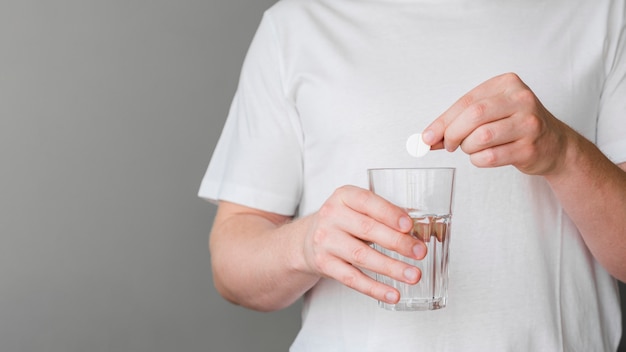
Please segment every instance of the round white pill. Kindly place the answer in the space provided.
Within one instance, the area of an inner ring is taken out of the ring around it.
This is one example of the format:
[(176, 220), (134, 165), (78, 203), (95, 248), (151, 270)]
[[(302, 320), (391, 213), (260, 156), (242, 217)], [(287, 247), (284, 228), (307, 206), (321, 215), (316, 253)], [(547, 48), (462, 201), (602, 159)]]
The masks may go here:
[(421, 157), (427, 154), (430, 150), (430, 146), (423, 142), (421, 133), (417, 133), (410, 136), (407, 140), (406, 144), (406, 148), (409, 154), (414, 157)]

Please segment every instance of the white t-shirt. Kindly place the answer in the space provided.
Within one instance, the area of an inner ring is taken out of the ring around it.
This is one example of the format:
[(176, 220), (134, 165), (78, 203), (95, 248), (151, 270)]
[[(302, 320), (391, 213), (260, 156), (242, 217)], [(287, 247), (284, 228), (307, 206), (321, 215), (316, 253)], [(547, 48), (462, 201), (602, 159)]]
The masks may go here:
[(450, 166), (458, 168), (450, 252), (449, 306), (437, 311), (408, 313), (384, 311), (374, 300), (325, 278), (305, 295), (302, 328), (291, 349), (295, 351), (615, 351), (621, 332), (621, 316), (616, 283), (591, 255), (575, 227), (542, 177), (525, 175), (512, 167), (481, 169), (474, 167), (463, 152), (434, 151), (416, 160), (405, 151), (406, 137), (421, 130), (466, 92), (487, 79), (505, 72), (516, 72), (554, 115), (594, 142), (615, 162), (626, 162), (626, 64), (625, 1), (598, 0), (466, 0), (281, 0), (266, 12), (247, 55), (232, 108), (200, 190), (201, 198), (226, 200), (281, 214), (300, 216), (316, 211), (338, 186), (350, 184), (367, 188), (366, 169), (376, 167), (411, 167)]

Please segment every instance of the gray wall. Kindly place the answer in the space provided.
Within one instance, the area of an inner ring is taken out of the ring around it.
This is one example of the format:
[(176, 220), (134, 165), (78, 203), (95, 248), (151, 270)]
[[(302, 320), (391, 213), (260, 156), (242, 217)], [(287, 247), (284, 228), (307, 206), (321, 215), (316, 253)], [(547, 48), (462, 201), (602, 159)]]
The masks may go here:
[(211, 283), (207, 238), (215, 208), (194, 196), (220, 132), (236, 85), (240, 64), (263, 10), (272, 4), (271, 0), (180, 1), (150, 0), (124, 1), (63, 0), (51, 1), (11, 0), (0, 3), (0, 351), (96, 352), (101, 351), (285, 351), (300, 325), (298, 307), (272, 314), (254, 313), (228, 304), (217, 295)]
[(191, 1), (140, 0), (130, 1), (59, 0), (55, 1), (10, 0), (0, 2), (0, 352), (197, 351), (285, 351), (300, 325), (298, 308), (274, 314), (251, 313), (224, 302), (212, 288), (207, 241), (215, 208), (195, 196), (228, 109), (243, 57), (262, 13), (274, 1), (264, 0)]

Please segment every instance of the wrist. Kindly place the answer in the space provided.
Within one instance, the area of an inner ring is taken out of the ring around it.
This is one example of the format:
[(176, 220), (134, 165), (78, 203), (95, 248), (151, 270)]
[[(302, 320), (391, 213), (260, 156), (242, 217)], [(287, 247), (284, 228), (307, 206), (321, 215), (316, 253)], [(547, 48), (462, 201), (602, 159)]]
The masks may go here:
[(561, 147), (555, 156), (552, 166), (542, 174), (547, 178), (552, 179), (558, 179), (568, 174), (577, 164), (581, 149), (581, 144), (585, 139), (579, 134), (564, 123), (559, 121), (562, 126), (562, 132), (559, 143)]
[(597, 149), (593, 143), (567, 125), (563, 124), (565, 126), (563, 135), (564, 145), (561, 155), (556, 162), (555, 166), (543, 176), (551, 183), (554, 184), (563, 182), (567, 179), (572, 179), (573, 176), (580, 172), (586, 173), (593, 163), (594, 155), (593, 151)]
[(286, 258), (288, 270), (293, 274), (300, 275), (309, 276), (317, 281), (320, 278), (311, 269), (307, 261), (306, 249), (306, 234), (312, 220), (311, 216), (299, 219), (284, 226), (285, 233), (287, 240), (287, 246), (286, 250), (288, 254)]

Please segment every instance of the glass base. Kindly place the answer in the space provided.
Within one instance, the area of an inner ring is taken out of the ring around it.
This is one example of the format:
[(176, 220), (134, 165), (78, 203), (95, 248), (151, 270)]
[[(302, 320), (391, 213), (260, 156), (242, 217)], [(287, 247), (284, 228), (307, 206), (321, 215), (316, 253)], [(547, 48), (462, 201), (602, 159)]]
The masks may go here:
[(446, 298), (438, 298), (436, 299), (402, 299), (396, 304), (391, 304), (380, 301), (378, 303), (379, 307), (392, 311), (418, 311), (435, 310), (443, 308), (446, 306)]

